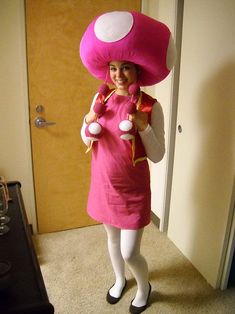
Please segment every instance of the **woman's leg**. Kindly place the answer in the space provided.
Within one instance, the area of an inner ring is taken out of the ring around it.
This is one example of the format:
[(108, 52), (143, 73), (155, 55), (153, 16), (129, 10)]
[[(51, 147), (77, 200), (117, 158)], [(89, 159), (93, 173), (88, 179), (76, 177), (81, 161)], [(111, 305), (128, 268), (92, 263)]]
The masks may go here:
[(149, 288), (148, 269), (147, 263), (145, 259), (140, 253), (140, 246), (143, 232), (143, 228), (138, 230), (121, 230), (121, 251), (123, 258), (129, 267), (132, 273), (136, 280), (137, 284), (137, 292), (132, 304), (137, 307), (141, 307), (146, 305), (148, 297), (150, 286)]
[(125, 263), (122, 256), (120, 246), (120, 236), (121, 230), (112, 226), (108, 225), (104, 225), (105, 229), (107, 233), (108, 241), (108, 248), (111, 261), (116, 278), (116, 281), (113, 287), (109, 290), (109, 294), (115, 298), (119, 298), (125, 285)]

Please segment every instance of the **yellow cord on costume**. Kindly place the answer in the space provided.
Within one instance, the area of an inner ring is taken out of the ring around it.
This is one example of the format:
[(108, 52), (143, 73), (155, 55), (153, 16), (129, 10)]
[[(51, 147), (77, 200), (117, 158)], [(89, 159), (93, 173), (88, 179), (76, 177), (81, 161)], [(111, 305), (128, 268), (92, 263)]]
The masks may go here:
[(134, 167), (136, 164), (137, 163), (145, 160), (147, 159), (146, 155), (145, 157), (142, 157), (135, 159), (135, 136), (132, 140), (132, 162)]
[(91, 140), (85, 153), (87, 153), (92, 149), (93, 143), (95, 141)]

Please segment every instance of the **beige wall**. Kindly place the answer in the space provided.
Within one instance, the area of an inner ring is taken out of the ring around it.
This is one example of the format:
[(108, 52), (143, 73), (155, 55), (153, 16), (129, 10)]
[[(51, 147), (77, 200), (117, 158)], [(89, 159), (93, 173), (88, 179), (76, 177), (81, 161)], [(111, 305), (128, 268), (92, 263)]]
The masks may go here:
[(0, 142), (1, 149), (0, 156), (0, 174), (4, 175), (7, 180), (17, 180), (21, 182), (24, 201), (27, 213), (30, 223), (33, 223), (34, 230), (36, 230), (35, 211), (33, 183), (31, 157), (28, 108), (27, 85), (26, 62), (25, 39), (24, 10), (24, 0), (0, 0), (0, 40), (1, 44), (0, 55)]

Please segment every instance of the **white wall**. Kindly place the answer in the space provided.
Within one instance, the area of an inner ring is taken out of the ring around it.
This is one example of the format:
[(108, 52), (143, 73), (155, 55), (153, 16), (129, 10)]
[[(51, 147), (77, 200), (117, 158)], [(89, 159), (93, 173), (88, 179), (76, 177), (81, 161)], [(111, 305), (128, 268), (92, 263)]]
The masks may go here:
[[(151, 176), (152, 204), (152, 210), (156, 216), (157, 215), (160, 220), (160, 230), (163, 230), (164, 217), (165, 213), (166, 205), (167, 182), (169, 155), (170, 136), (172, 107), (172, 95), (173, 73), (173, 72), (163, 81), (156, 85), (145, 88), (145, 91), (160, 102), (163, 108), (165, 124), (166, 153), (164, 158), (159, 164), (154, 164), (150, 162)], [(174, 38), (176, 23), (176, 10), (177, 0), (142, 0), (142, 12), (147, 15), (164, 23), (169, 27)]]
[(16, 180), (21, 182), (22, 186), (22, 192), (29, 222), (33, 224), (34, 230), (36, 230), (35, 208), (34, 197), (32, 168), (31, 155), (29, 125), (28, 100), (27, 89), (26, 56), (25, 39), (24, 4), (24, 0), (0, 0), (0, 41), (1, 45), (0, 54), (0, 142), (1, 149), (0, 156), (0, 174), (5, 176), (8, 181)]

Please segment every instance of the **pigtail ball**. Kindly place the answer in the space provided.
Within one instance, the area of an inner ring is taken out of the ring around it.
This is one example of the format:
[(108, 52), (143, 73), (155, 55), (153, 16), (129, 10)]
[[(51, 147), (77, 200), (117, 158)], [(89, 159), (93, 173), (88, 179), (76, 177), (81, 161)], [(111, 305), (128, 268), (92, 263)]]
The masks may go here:
[(105, 104), (104, 106), (105, 99), (108, 95), (110, 92), (110, 90), (107, 84), (104, 83), (100, 85), (98, 89), (98, 95), (93, 108), (94, 111), (97, 115), (99, 117), (103, 115), (105, 111)]
[(122, 140), (130, 140), (134, 138), (136, 133), (136, 128), (133, 122), (128, 119), (124, 120), (122, 120), (119, 124), (119, 135)]
[(87, 127), (85, 129), (85, 134), (87, 138), (93, 141), (97, 141), (102, 136), (103, 130), (103, 129), (99, 122), (95, 121), (87, 125)]

